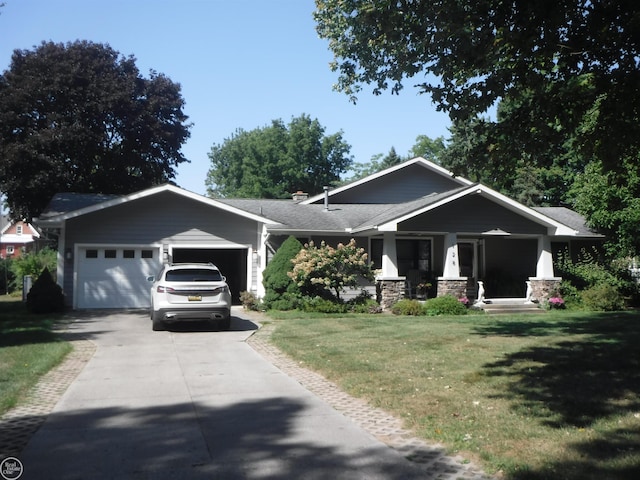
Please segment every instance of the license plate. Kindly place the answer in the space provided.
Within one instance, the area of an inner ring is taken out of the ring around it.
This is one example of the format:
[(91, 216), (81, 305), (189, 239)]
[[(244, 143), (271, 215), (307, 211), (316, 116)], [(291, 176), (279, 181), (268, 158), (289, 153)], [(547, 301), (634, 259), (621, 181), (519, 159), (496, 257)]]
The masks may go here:
[(190, 295), (192, 296), (188, 296), (188, 301), (202, 301), (202, 296), (200, 295)]

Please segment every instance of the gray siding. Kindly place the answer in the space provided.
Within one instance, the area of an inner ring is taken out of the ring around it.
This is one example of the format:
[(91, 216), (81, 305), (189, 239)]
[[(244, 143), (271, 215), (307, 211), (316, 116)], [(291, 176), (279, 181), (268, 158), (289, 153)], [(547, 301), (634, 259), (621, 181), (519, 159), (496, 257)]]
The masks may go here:
[(400, 203), (416, 199), (434, 193), (440, 193), (461, 187), (460, 183), (418, 165), (413, 165), (331, 196), (331, 203), (363, 203), (368, 204), (391, 203)]
[(160, 194), (127, 203), (67, 221), (67, 247), (71, 247), (76, 243), (117, 243), (130, 244), (175, 243), (175, 242), (212, 245), (230, 243), (255, 245), (257, 227), (256, 222), (173, 194), (169, 192)]
[[(230, 244), (247, 245), (256, 248), (258, 226), (255, 221), (244, 218), (168, 192), (144, 198), (68, 220), (66, 227), (66, 248), (73, 250), (76, 244), (118, 244), (122, 245), (175, 244), (179, 243), (182, 248), (190, 245), (205, 245), (210, 248), (223, 247)], [(73, 272), (74, 262), (65, 260), (63, 288), (70, 304), (72, 302), (73, 288)], [(256, 264), (250, 266), (253, 273), (252, 285), (255, 285)]]
[(451, 232), (480, 233), (495, 229), (499, 229), (512, 234), (525, 234), (538, 235), (547, 233), (546, 227), (527, 219), (481, 196), (475, 195), (465, 197), (441, 207), (434, 211), (428, 212), (403, 222), (399, 226), (399, 231)]

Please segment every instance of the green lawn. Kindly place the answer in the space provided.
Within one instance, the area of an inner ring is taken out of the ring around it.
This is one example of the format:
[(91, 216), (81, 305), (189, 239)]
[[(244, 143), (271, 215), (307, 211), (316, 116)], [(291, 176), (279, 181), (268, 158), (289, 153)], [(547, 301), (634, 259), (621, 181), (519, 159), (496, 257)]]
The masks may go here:
[(490, 473), (501, 472), (509, 479), (640, 479), (640, 313), (628, 312), (618, 314), (553, 312), (543, 314), (515, 316), (411, 317), (381, 315), (333, 317), (289, 312), (269, 313), (277, 325), (272, 338), (277, 346), (308, 367), (319, 371), (349, 392), (404, 419), (406, 426), (425, 439), (440, 443), (480, 464)]
[(59, 363), (72, 348), (68, 342), (61, 341), (51, 329), (55, 322), (61, 319), (61, 315), (37, 315), (28, 313), (22, 301), (11, 296), (1, 295), (0, 300), (0, 415), (20, 403), (27, 393), (37, 382), (39, 378)]

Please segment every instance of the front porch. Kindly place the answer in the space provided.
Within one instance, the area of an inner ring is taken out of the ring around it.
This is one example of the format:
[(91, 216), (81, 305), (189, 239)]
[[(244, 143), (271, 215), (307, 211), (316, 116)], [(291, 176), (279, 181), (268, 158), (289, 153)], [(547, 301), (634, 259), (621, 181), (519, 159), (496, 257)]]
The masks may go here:
[[(470, 304), (481, 303), (489, 297), (495, 300), (492, 304), (496, 306), (501, 298), (522, 299), (521, 304), (544, 301), (557, 292), (561, 279), (554, 276), (550, 239), (543, 235), (507, 239), (505, 234), (494, 238), (462, 236), (452, 233), (433, 237), (420, 236), (412, 238), (404, 238), (386, 233), (379, 247), (381, 270), (376, 280), (378, 297), (383, 309), (390, 309), (399, 299), (408, 298), (423, 300), (436, 296), (450, 295), (460, 298), (466, 297)], [(372, 241), (372, 256), (375, 264), (375, 247)]]

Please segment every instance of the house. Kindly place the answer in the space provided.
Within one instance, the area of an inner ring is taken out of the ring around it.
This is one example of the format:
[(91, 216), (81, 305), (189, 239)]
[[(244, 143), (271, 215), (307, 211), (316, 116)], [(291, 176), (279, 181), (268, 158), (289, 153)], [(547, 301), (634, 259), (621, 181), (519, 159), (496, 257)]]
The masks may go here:
[(476, 296), (478, 281), (483, 281), (486, 297), (525, 297), (528, 283), (534, 298), (543, 299), (557, 288), (560, 280), (554, 273), (553, 254), (562, 249), (577, 253), (582, 247), (603, 241), (601, 236), (586, 227), (583, 217), (566, 208), (529, 208), (485, 186), (454, 175), (433, 163), (418, 157), (347, 185), (310, 197), (298, 191), (291, 200), (239, 199), (212, 199), (167, 184), (123, 196), (70, 194), (56, 194), (36, 224), (58, 236), (58, 278), (73, 308), (140, 308), (149, 306), (147, 277), (156, 273), (163, 262), (212, 261), (225, 273), (236, 300), (244, 289), (263, 296), (262, 273), (270, 258), (288, 236), (336, 245), (354, 238), (360, 247), (365, 248), (379, 273), (376, 282), (385, 308), (404, 295), (408, 280), (433, 283), (438, 295)]
[(7, 217), (3, 217), (0, 227), (0, 258), (18, 258), (23, 254), (32, 251), (36, 246), (36, 241), (40, 238), (40, 234), (36, 228), (30, 223), (23, 221), (12, 221)]

